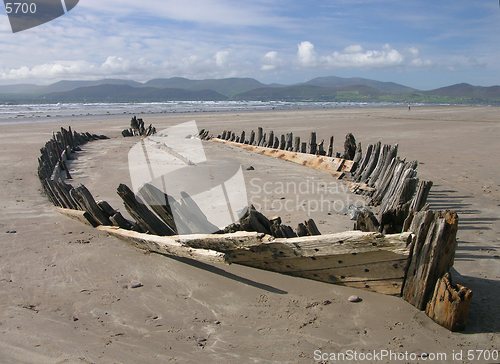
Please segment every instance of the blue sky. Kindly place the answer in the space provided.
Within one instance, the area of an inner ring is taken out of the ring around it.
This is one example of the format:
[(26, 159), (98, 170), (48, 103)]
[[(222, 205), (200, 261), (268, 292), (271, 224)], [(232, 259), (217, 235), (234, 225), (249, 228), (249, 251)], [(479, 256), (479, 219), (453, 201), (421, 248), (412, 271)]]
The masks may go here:
[(4, 11), (0, 19), (0, 43), (2, 50), (0, 61), (0, 84), (19, 83), (47, 83), (65, 79), (128, 78), (143, 81), (153, 78), (179, 76), (193, 78), (253, 77), (265, 82), (295, 83), (319, 76), (363, 77), (396, 82), (423, 89), (428, 89), (460, 82), (482, 85), (500, 84), (500, 8), (497, 0), (442, 0), (438, 1), (418, 0), (315, 0), (288, 1), (284, 0), (257, 0), (245, 2), (234, 0), (150, 0), (143, 2), (132, 0), (81, 0), (78, 6), (66, 15), (42, 26), (13, 35)]

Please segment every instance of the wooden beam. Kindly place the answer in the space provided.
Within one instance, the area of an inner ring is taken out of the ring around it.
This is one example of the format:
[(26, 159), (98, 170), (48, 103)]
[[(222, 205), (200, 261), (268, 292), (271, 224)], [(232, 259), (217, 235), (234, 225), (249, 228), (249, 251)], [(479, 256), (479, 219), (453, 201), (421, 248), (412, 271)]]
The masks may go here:
[(189, 236), (191, 235), (181, 236), (160, 236), (141, 233), (108, 226), (100, 226), (96, 229), (125, 241), (133, 246), (142, 250), (159, 253), (170, 256), (180, 257), (193, 259), (207, 263), (224, 263), (225, 259), (224, 254), (216, 251), (204, 249), (195, 249), (187, 246), (183, 243), (185, 239), (192, 239), (202, 241), (207, 237), (203, 235)]
[(56, 207), (56, 210), (60, 213), (75, 220), (85, 224), (93, 227), (97, 227), (99, 225), (92, 217), (88, 212), (84, 211), (68, 209), (64, 208)]
[(338, 178), (342, 176), (344, 172), (349, 172), (353, 162), (338, 158), (333, 158), (325, 156), (318, 156), (306, 153), (298, 153), (290, 151), (273, 149), (269, 148), (230, 142), (216, 138), (210, 140), (217, 142), (236, 147), (252, 152), (284, 160), (305, 166), (310, 168), (327, 172), (333, 176)]

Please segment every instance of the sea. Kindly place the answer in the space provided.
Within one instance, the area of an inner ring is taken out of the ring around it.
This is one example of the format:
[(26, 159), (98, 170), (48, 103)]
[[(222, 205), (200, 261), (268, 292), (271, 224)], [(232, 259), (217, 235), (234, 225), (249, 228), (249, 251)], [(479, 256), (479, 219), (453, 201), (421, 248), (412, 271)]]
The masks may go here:
[(171, 101), (167, 102), (143, 103), (74, 103), (40, 104), (0, 105), (0, 123), (28, 121), (34, 121), (31, 119), (48, 120), (55, 117), (97, 116), (131, 114), (135, 115), (148, 114), (154, 114), (212, 112), (229, 112), (271, 110), (329, 109), (348, 108), (383, 107), (401, 107), (406, 105), (397, 103), (327, 102), (307, 102), (263, 101)]

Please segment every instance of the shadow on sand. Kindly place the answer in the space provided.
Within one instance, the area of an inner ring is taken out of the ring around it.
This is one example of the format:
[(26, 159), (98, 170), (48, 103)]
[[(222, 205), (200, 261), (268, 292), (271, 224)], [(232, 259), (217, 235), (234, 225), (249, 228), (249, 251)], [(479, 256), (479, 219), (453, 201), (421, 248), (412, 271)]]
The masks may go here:
[(457, 191), (448, 189), (440, 189), (439, 185), (435, 185), (436, 188), (432, 189), (430, 193), (427, 201), (430, 205), (431, 209), (438, 210), (455, 210), (459, 215), (459, 230), (465, 231), (470, 230), (491, 230), (490, 225), (499, 220), (500, 218), (494, 216), (490, 217), (486, 216), (486, 217), (479, 216), (482, 212), (479, 210), (471, 208), (472, 204), (467, 201), (474, 197), (471, 195), (459, 195)]
[(265, 290), (271, 293), (280, 294), (288, 294), (288, 292), (274, 287), (269, 285), (254, 281), (250, 279), (242, 277), (212, 265), (208, 264), (195, 260), (187, 258), (170, 256), (158, 253), (155, 253), (173, 259), (182, 263), (187, 264), (191, 266), (211, 273), (216, 274), (229, 279), (260, 289)]
[(468, 320), (464, 334), (493, 333), (500, 333), (500, 320), (498, 319), (500, 314), (500, 307), (498, 304), (498, 297), (500, 297), (500, 281), (483, 278), (462, 275), (453, 269), (452, 273), (454, 281), (467, 287), (472, 287), (473, 295)]

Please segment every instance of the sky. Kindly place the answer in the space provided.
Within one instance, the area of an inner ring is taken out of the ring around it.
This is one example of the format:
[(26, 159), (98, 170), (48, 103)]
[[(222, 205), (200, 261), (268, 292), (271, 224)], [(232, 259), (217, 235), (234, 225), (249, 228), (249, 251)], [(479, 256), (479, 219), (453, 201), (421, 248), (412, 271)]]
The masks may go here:
[(65, 79), (88, 79), (121, 78), (145, 81), (153, 78), (184, 77), (195, 79), (235, 77), (251, 77), (266, 83), (296, 84), (320, 76), (362, 77), (396, 82), (421, 89), (430, 89), (462, 82), (485, 86), (500, 84), (500, 7), (497, 0), (299, 0), (254, 0), (245, 2), (237, 0), (82, 0), (73, 10), (49, 23), (18, 33), (12, 33), (4, 7), (0, 13), (0, 84), (29, 83), (46, 84)]

